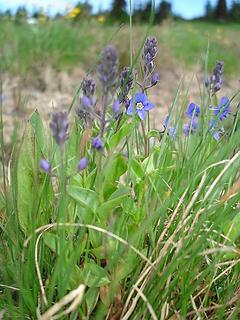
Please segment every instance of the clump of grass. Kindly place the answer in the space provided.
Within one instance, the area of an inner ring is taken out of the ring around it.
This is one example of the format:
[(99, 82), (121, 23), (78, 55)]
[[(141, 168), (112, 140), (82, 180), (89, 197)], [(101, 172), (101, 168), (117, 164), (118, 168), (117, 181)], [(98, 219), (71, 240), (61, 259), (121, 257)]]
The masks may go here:
[[(158, 83), (158, 76), (154, 71), (157, 43), (155, 37), (149, 37), (140, 47), (136, 54), (131, 56), (130, 66), (124, 69), (119, 78), (117, 49), (111, 45), (103, 51), (96, 70), (100, 89), (96, 91), (94, 81), (88, 77), (84, 79), (68, 111), (53, 114), (50, 126), (52, 135), (46, 135), (39, 112), (34, 112), (27, 125), (20, 148), (14, 146), (10, 163), (5, 167), (3, 130), (1, 117), (1, 149), (3, 184), (0, 200), (1, 249), (0, 254), (0, 312), (7, 318), (70, 319), (87, 318), (138, 319), (143, 318), (162, 319), (185, 318), (238, 319), (240, 312), (238, 303), (240, 294), (239, 279), (239, 225), (240, 221), (239, 202), (239, 169), (240, 161), (239, 138), (239, 91), (219, 104), (222, 69), (217, 66), (206, 84), (200, 84), (201, 105), (197, 106), (194, 102), (189, 106), (179, 102), (180, 84), (162, 131), (151, 127), (151, 111), (154, 107), (147, 97), (147, 92)], [(182, 120), (186, 109), (187, 120)]]

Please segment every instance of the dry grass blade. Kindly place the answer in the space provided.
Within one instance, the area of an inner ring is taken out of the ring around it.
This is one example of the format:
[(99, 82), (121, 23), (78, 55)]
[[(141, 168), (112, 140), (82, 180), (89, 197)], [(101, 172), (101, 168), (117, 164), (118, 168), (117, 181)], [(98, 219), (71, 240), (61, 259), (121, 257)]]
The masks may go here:
[[(60, 301), (56, 303), (50, 308), (41, 316), (40, 316), (39, 320), (57, 319), (72, 312), (81, 302), (84, 295), (85, 287), (85, 285), (81, 284), (80, 284), (78, 288), (73, 290), (63, 297)], [(73, 301), (69, 308), (59, 315), (56, 315), (59, 311), (62, 308), (70, 302)]]

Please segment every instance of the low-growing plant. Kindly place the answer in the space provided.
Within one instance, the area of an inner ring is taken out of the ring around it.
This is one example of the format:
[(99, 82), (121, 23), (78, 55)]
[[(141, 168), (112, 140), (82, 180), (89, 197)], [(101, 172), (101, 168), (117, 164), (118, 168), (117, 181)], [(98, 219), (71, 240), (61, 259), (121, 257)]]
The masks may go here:
[(193, 102), (188, 106), (179, 100), (180, 84), (166, 120), (156, 128), (152, 128), (151, 116), (157, 117), (154, 104), (148, 99), (148, 91), (160, 81), (154, 63), (157, 53), (157, 39), (148, 36), (143, 46), (133, 58), (131, 65), (118, 74), (118, 52), (112, 45), (104, 49), (96, 71), (99, 85), (97, 89), (93, 79), (86, 77), (68, 111), (53, 113), (50, 125), (51, 135), (47, 134), (38, 111), (34, 112), (27, 124), (20, 149), (14, 147), (8, 167), (4, 163), (3, 129), (1, 132), (1, 148), (3, 180), (3, 190), (0, 196), (1, 249), (0, 254), (0, 314), (7, 319), (103, 319), (236, 319), (240, 316), (239, 300), (240, 296), (239, 261), (240, 212), (239, 173), (240, 158), (239, 141), (239, 91), (230, 98), (217, 96), (222, 86), (223, 62), (218, 62), (212, 73), (200, 86), (200, 104)]

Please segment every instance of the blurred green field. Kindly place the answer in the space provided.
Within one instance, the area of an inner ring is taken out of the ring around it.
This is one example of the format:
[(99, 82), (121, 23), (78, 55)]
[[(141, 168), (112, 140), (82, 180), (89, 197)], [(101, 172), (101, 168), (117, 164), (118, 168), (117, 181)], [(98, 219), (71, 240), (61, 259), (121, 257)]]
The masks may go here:
[[(81, 67), (86, 69), (94, 65), (97, 61), (98, 55), (103, 47), (110, 42), (115, 44), (118, 48), (120, 52), (120, 65), (129, 65), (129, 26), (115, 26), (103, 25), (97, 21), (85, 22), (78, 24), (72, 24), (71, 22), (63, 20), (57, 20), (48, 22), (44, 24), (34, 25), (22, 24), (18, 25), (10, 21), (0, 21), (0, 71), (23, 75), (29, 72), (34, 72), (40, 68), (49, 65), (58, 70), (70, 70), (77, 67)], [(156, 36), (159, 41), (159, 51), (158, 62), (160, 67), (162, 66), (172, 68), (179, 65), (189, 68), (194, 67), (202, 61), (207, 49), (209, 40), (210, 46), (209, 64), (211, 68), (216, 60), (225, 60), (225, 73), (227, 76), (233, 74), (239, 74), (240, 70), (240, 62), (239, 58), (240, 46), (239, 40), (240, 36), (240, 24), (234, 24), (195, 22), (169, 21), (160, 26), (154, 26), (150, 28), (146, 25), (140, 26), (141, 25), (134, 26), (133, 32), (134, 48), (139, 46), (143, 40), (147, 32)]]

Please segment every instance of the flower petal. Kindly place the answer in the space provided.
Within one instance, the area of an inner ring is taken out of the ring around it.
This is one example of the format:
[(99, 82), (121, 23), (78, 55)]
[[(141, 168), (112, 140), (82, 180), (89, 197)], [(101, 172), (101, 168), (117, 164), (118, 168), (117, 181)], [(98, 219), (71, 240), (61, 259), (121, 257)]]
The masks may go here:
[(133, 98), (131, 98), (136, 101), (134, 102), (138, 103), (140, 102), (144, 104), (144, 102), (146, 102), (148, 98), (147, 97), (144, 93), (138, 93), (140, 92), (136, 93), (136, 95), (135, 100), (133, 96)]
[(137, 113), (141, 120), (144, 120), (146, 116), (146, 112), (142, 109), (143, 110), (137, 110)]
[(154, 108), (155, 107), (151, 102), (147, 101), (148, 102), (145, 102), (144, 106), (143, 110), (144, 108), (144, 111), (148, 111)]

